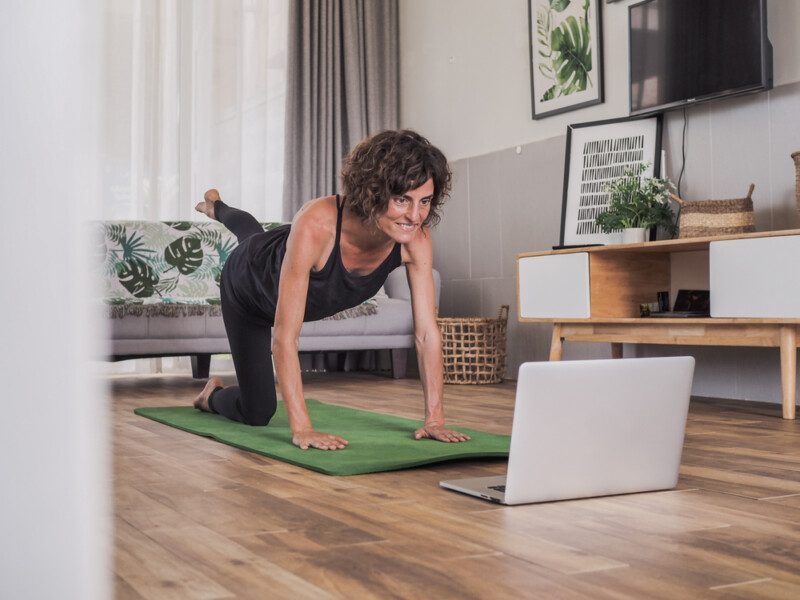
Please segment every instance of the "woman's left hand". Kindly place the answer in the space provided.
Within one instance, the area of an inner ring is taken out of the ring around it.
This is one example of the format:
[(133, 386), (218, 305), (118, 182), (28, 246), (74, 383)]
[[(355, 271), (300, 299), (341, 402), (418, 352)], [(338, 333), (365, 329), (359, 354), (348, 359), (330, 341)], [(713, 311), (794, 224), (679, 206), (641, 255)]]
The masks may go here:
[(463, 442), (471, 440), (470, 436), (460, 432), (448, 429), (443, 426), (437, 425), (426, 425), (415, 432), (415, 439), (434, 439), (443, 442), (450, 443)]

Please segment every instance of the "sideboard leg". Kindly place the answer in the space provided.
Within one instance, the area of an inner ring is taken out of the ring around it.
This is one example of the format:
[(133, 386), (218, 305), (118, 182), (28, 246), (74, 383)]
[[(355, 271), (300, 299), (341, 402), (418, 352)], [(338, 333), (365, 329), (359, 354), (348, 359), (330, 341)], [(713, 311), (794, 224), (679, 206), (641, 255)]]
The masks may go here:
[(562, 356), (562, 350), (561, 325), (557, 323), (553, 327), (553, 331), (551, 341), (550, 355), (549, 360), (552, 361), (560, 361)]
[(783, 325), (781, 328), (781, 372), (783, 403), (783, 419), (795, 419), (796, 390), (797, 378), (797, 332), (796, 325)]
[(613, 359), (618, 359), (623, 358), (623, 343), (617, 343), (611, 342), (611, 354)]

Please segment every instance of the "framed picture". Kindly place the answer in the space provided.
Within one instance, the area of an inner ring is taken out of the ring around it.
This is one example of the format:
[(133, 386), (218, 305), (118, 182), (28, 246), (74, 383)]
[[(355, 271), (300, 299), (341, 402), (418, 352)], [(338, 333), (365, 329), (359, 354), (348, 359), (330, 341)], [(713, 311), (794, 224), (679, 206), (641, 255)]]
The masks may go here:
[(658, 176), (660, 172), (662, 118), (660, 114), (652, 117), (642, 118), (622, 118), (588, 123), (569, 125), (567, 130), (560, 245), (568, 246), (621, 243), (622, 232), (604, 233), (595, 223), (595, 217), (609, 205), (606, 186), (626, 171), (644, 163), (648, 165), (642, 176), (649, 177)]
[(538, 119), (603, 102), (602, 34), (600, 0), (529, 0), (530, 68), (533, 119)]

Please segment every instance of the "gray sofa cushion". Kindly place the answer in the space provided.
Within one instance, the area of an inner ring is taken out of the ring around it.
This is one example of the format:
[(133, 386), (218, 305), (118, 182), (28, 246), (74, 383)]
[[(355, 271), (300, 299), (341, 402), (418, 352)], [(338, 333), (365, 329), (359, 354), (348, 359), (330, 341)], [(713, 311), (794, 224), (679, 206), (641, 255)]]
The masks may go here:
[(160, 317), (134, 316), (130, 315), (122, 318), (108, 319), (110, 339), (115, 340), (124, 339), (128, 340), (169, 339), (196, 339), (221, 337), (226, 339), (226, 335), (222, 317), (213, 317), (205, 315), (198, 315), (179, 317)]
[(301, 329), (301, 336), (341, 336), (364, 335), (390, 335), (400, 333), (409, 333), (413, 331), (413, 324), (410, 304), (408, 301), (390, 298), (376, 300), (378, 314), (340, 320), (316, 321), (304, 323)]

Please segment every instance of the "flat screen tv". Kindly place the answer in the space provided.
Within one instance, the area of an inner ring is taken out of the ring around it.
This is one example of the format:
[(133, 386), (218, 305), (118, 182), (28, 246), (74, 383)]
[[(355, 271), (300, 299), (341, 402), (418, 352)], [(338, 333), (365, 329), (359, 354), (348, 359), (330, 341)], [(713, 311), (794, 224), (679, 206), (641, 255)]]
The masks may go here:
[(629, 76), (630, 114), (644, 115), (727, 96), (766, 90), (772, 88), (772, 48), (767, 35), (767, 0), (646, 0), (629, 7)]

